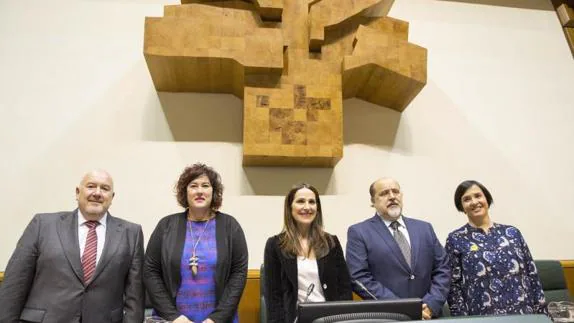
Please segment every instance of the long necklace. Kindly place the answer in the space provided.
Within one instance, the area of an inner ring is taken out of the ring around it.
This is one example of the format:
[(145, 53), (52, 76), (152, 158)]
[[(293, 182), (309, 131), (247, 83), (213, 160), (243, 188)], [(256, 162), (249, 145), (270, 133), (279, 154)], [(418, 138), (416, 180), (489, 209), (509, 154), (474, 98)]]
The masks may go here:
[[(196, 250), (199, 243), (211, 219), (209, 219), (206, 223), (202, 231), (195, 242), (193, 246), (192, 255), (189, 260), (189, 265), (191, 269), (192, 273), (194, 277), (197, 275), (198, 269), (199, 260), (200, 260), (196, 253)], [(192, 229), (191, 220), (188, 220), (188, 225), (191, 239), (192, 238), (193, 240), (193, 234)]]

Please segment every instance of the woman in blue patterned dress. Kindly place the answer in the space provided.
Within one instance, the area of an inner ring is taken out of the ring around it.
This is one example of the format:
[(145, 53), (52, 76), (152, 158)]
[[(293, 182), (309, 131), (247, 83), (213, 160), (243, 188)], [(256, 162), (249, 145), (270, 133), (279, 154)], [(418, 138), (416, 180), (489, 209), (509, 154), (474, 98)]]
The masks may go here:
[(448, 302), (452, 316), (471, 315), (491, 315), (547, 313), (544, 295), (535, 265), (526, 243), (519, 230), (512, 226), (492, 222), (489, 215), (489, 209), (493, 201), (492, 194), (480, 183), (473, 180), (461, 182), (455, 191), (454, 200), (457, 209), (468, 217), (468, 223), (448, 235), (445, 248), (449, 256), (452, 273), (450, 292), (448, 298)]
[(178, 202), (186, 211), (166, 216), (159, 222), (151, 236), (147, 246), (144, 265), (144, 283), (155, 314), (175, 323), (238, 323), (237, 307), (246, 282), (248, 266), (248, 255), (245, 237), (240, 225), (233, 217), (219, 211), (222, 201), (223, 188), (219, 174), (210, 167), (203, 164), (194, 164), (183, 171), (176, 185), (176, 194)]

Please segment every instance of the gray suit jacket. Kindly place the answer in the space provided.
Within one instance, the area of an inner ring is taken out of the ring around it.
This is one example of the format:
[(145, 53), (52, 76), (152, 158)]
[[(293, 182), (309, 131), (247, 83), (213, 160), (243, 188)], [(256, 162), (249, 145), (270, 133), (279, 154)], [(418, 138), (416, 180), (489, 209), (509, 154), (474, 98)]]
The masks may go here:
[(143, 256), (143, 234), (140, 226), (112, 216), (108, 214), (105, 245), (92, 280), (84, 286), (78, 237), (77, 209), (76, 211), (35, 215), (20, 239), (6, 269), (4, 282), (0, 288), (0, 323), (29, 322), (60, 323), (76, 322), (87, 323), (120, 322), (141, 323), (144, 318), (144, 294), (142, 278)]

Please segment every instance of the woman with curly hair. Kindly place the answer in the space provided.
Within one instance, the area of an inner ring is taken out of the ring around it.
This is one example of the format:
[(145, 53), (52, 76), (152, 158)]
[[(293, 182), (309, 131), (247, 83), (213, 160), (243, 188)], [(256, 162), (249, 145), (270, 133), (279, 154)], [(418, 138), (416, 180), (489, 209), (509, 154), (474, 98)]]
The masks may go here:
[(337, 237), (329, 234), (323, 230), (323, 219), (321, 205), (318, 192), (313, 186), (306, 184), (301, 184), (292, 188), (285, 198), (284, 207), (284, 226), (282, 232), (268, 239), (265, 247), (264, 260), (265, 284), (265, 296), (267, 300), (268, 323), (292, 323), (296, 317), (296, 304), (302, 302), (314, 302), (344, 300), (352, 300), (351, 282), (341, 246)]
[(199, 323), (238, 323), (237, 308), (246, 282), (248, 266), (248, 252), (245, 238), (242, 228), (232, 216), (219, 212), (222, 202), (223, 188), (219, 174), (210, 167), (203, 164), (195, 164), (184, 169), (176, 185), (177, 202), (184, 208), (184, 212), (169, 215), (160, 220), (148, 242), (144, 265), (144, 283), (155, 314), (165, 319), (178, 323), (192, 322)]

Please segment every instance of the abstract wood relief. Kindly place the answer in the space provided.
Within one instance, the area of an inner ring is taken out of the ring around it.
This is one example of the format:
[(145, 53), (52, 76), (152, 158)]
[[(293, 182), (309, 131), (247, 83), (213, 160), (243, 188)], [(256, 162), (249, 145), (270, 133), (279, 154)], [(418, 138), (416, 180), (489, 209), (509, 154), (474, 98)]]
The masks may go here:
[(355, 97), (402, 112), (426, 84), (427, 50), (408, 42), (408, 23), (388, 17), (367, 17), (365, 13), (375, 5), (390, 8), (393, 0), (290, 0), (214, 1), (184, 0), (181, 5), (165, 5), (163, 18), (145, 17), (144, 56), (157, 91), (231, 93), (244, 100), (243, 164), (251, 166), (306, 166), (333, 167), (343, 156), (342, 112), (344, 99)]
[(552, 3), (557, 13), (560, 23), (562, 27), (567, 40), (571, 51), (574, 57), (574, 0), (552, 0)]

